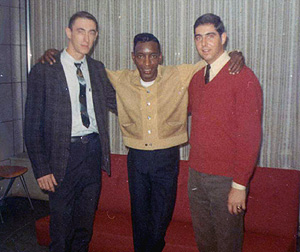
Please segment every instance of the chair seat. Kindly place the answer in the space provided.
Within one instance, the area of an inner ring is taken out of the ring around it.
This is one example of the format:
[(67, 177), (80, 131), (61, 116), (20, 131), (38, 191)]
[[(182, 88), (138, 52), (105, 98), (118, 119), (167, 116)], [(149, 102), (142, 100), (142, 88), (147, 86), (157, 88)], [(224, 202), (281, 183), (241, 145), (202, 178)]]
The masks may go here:
[(5, 178), (12, 178), (17, 177), (27, 172), (28, 170), (28, 168), (20, 166), (0, 166), (0, 177)]
[[(34, 208), (32, 204), (28, 190), (23, 174), (27, 172), (28, 170), (28, 168), (21, 166), (0, 166), (0, 180), (6, 179), (10, 179), (10, 181), (4, 193), (0, 198), (0, 202), (4, 200), (8, 194), (8, 193), (12, 186), (15, 180), (15, 179), (19, 177), (22, 183), (24, 189), (27, 195), (27, 197), (30, 203), (31, 209), (34, 210)], [(2, 218), (1, 208), (0, 211), (0, 219), (1, 223), (4, 223), (3, 216)]]

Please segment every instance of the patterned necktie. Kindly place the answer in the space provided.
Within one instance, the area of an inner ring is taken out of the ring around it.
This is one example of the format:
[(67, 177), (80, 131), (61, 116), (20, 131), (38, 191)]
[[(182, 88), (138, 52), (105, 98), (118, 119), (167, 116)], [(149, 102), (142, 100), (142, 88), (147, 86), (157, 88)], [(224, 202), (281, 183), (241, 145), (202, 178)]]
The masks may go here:
[(206, 68), (205, 79), (205, 83), (206, 85), (209, 81), (210, 74), (210, 70), (211, 66), (208, 64)]
[(77, 71), (76, 72), (79, 83), (80, 91), (79, 95), (80, 109), (81, 117), (83, 125), (87, 128), (89, 127), (90, 123), (89, 116), (87, 111), (86, 92), (86, 83), (81, 70), (81, 63), (74, 63), (77, 69)]

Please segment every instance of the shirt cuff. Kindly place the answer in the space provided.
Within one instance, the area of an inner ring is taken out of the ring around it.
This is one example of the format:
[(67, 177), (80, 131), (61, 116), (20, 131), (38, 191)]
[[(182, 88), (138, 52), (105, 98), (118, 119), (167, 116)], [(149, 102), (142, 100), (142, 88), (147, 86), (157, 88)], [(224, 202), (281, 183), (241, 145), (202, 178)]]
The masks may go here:
[(232, 188), (234, 188), (240, 190), (246, 190), (246, 186), (239, 184), (233, 181), (232, 182)]

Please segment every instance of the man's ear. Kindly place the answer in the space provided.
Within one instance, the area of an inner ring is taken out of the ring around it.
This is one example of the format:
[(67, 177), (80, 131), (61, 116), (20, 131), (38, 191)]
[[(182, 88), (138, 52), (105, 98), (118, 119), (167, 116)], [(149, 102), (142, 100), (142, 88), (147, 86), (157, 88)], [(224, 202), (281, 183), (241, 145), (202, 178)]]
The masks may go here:
[(162, 53), (160, 51), (159, 58), (159, 64), (162, 64), (163, 58)]
[(131, 52), (131, 55), (132, 59), (134, 62), (135, 64), (135, 56), (134, 52)]
[(224, 45), (225, 44), (227, 39), (227, 35), (226, 32), (223, 32), (221, 36), (222, 45)]
[(66, 34), (69, 40), (70, 38), (71, 40), (71, 35), (72, 31), (69, 27), (66, 27), (65, 30)]

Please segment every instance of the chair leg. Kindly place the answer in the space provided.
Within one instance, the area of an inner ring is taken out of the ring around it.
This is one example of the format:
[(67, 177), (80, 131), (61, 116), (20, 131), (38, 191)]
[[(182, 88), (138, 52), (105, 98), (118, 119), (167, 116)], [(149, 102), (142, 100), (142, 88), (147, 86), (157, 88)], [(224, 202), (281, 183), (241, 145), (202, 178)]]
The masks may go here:
[(3, 225), (4, 222), (1, 211), (0, 209), (0, 220)]
[(34, 209), (30, 196), (26, 183), (24, 178), (22, 174), (20, 177), (20, 178), (24, 189), (27, 195), (27, 197), (30, 203), (31, 209), (34, 210)]
[[(0, 197), (0, 201), (3, 201), (6, 197), (8, 193), (14, 182), (15, 178), (11, 178), (7, 187), (3, 195), (3, 196)], [(3, 225), (4, 222), (3, 217), (1, 212), (1, 208), (0, 211), (0, 220)]]
[(4, 196), (0, 197), (0, 201), (1, 200), (5, 199), (8, 193), (14, 182), (15, 178), (11, 178), (9, 184), (6, 189), (6, 190), (3, 195)]

